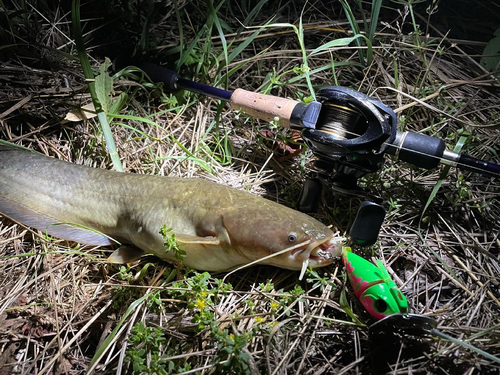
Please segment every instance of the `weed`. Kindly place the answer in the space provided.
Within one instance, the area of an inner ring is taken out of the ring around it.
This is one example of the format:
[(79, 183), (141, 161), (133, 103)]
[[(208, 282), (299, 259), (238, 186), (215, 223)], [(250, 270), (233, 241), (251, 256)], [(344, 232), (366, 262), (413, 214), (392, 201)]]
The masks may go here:
[[(86, 79), (89, 80), (88, 84), (93, 103), (106, 141), (110, 157), (116, 170), (123, 173), (123, 167), (120, 159), (107, 117), (106, 112), (108, 102), (107, 98), (112, 90), (112, 79), (107, 75), (106, 71), (110, 64), (108, 59), (101, 67), (101, 79), (96, 82), (94, 76), (86, 51), (82, 35), (80, 16), (80, 0), (72, 0), (72, 19), (73, 29), (75, 36), (75, 41), (81, 65)], [(97, 82), (100, 82), (99, 86)]]
[(129, 267), (124, 266), (120, 266), (120, 269), (118, 275), (117, 273), (117, 277), (121, 280), (124, 280), (129, 282), (133, 280), (133, 273), (131, 272)]
[(358, 52), (361, 61), (365, 66), (369, 66), (373, 60), (373, 55), (371, 50), (379, 15), (382, 4), (382, 0), (376, 0), (372, 1), (370, 23), (368, 27), (361, 0), (356, 0), (356, 2), (363, 18), (363, 23), (367, 37), (364, 37), (367, 42), (368, 48), (367, 53), (365, 57), (365, 52), (361, 45), (361, 42), (358, 36), (363, 36), (359, 28), (358, 23), (347, 0), (339, 0), (346, 15), (352, 30), (356, 38), (355, 41), (359, 48)]
[(424, 2), (426, 0), (391, 0), (392, 2), (403, 5), (408, 8), (411, 17), (413, 28), (413, 32), (414, 40), (415, 45), (420, 48), (422, 47), (420, 39), (421, 32), (419, 24), (416, 21), (414, 9), (414, 5)]
[(215, 359), (215, 363), (219, 363), (225, 361), (222, 365), (218, 364), (219, 371), (221, 371), (239, 374), (251, 374), (249, 363), (251, 358), (246, 347), (248, 343), (253, 337), (253, 332), (247, 332), (239, 334), (230, 334), (225, 330), (223, 331), (215, 331), (214, 336), (218, 342), (217, 348), (219, 352)]
[(399, 210), (402, 206), (398, 201), (396, 198), (390, 197), (387, 202), (388, 207), (387, 211), (387, 215), (393, 213), (396, 215), (398, 215), (397, 210)]
[(168, 358), (176, 354), (182, 349), (180, 344), (175, 339), (169, 340), (166, 339), (161, 328), (155, 328), (147, 327), (145, 323), (141, 321), (135, 324), (131, 331), (129, 338), (129, 345), (126, 352), (125, 363), (132, 363), (132, 372), (135, 374), (153, 374), (164, 375), (189, 371), (192, 367), (184, 360), (168, 360)]
[(169, 234), (173, 229), (171, 228), (167, 228), (165, 224), (159, 232), (163, 237), (165, 241), (164, 245), (166, 253), (173, 252), (174, 256), (181, 264), (187, 253), (179, 247), (183, 244), (177, 241), (175, 233)]
[(466, 199), (472, 198), (472, 194), (470, 190), (471, 186), (471, 182), (464, 180), (464, 175), (460, 175), (455, 182), (455, 186), (456, 190), (451, 190), (445, 193), (445, 197), (449, 200), (453, 207), (457, 207), (458, 203)]
[(308, 283), (313, 284), (311, 288), (315, 288), (319, 287), (322, 292), (327, 285), (328, 285), (335, 289), (336, 287), (335, 283), (331, 281), (329, 273), (323, 272), (323, 276), (322, 276), (318, 273), (322, 271), (317, 271), (313, 269), (309, 268), (308, 268), (306, 272), (308, 276), (306, 280)]
[[(239, 334), (231, 333), (226, 329), (221, 328), (221, 324), (217, 319), (215, 311), (215, 305), (219, 302), (221, 297), (226, 295), (227, 291), (232, 289), (232, 285), (221, 282), (223, 280), (216, 279), (211, 281), (209, 272), (199, 273), (194, 271), (194, 275), (183, 280), (173, 284), (174, 289), (168, 292), (174, 297), (186, 300), (188, 310), (192, 312), (193, 316), (192, 321), (197, 324), (197, 330), (200, 332), (208, 328), (210, 335), (216, 342), (218, 352), (214, 359), (213, 363), (225, 362), (223, 365), (219, 365), (219, 371), (226, 371), (230, 369), (236, 373), (240, 373), (244, 374), (249, 373), (250, 368), (248, 364), (250, 357), (246, 348), (247, 344), (253, 337), (252, 331)], [(269, 290), (272, 286), (268, 284), (265, 290)], [(248, 300), (248, 306), (252, 307), (251, 300)], [(213, 281), (213, 288), (211, 285)]]
[[(119, 309), (123, 306), (129, 305), (131, 301), (139, 297), (140, 290), (125, 285), (123, 286), (118, 286), (113, 288), (111, 292), (111, 297), (113, 301), (112, 307), (115, 309)], [(119, 272), (115, 275), (118, 279), (132, 283), (134, 279), (133, 273), (130, 268), (125, 266), (121, 266)]]
[(157, 289), (158, 290), (154, 290), (148, 294), (148, 298), (146, 302), (147, 307), (151, 310), (157, 312), (163, 310), (163, 303), (161, 299), (161, 291)]

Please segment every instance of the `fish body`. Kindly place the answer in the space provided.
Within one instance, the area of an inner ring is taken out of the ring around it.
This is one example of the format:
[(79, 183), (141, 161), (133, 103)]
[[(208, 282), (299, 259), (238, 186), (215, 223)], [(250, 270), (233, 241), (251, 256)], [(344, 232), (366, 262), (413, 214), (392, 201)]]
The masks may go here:
[(368, 312), (377, 319), (382, 319), (390, 315), (397, 314), (406, 314), (408, 311), (408, 306), (407, 299), (397, 287), (380, 260), (378, 260), (376, 265), (357, 255), (351, 252), (349, 247), (343, 249), (342, 261), (346, 269), (349, 280), (356, 296)]
[[(261, 263), (299, 271), (306, 260), (311, 267), (325, 266), (333, 261), (317, 254), (319, 250), (339, 257), (341, 253), (341, 242), (328, 227), (307, 215), (249, 193), (201, 179), (164, 177), (115, 172), (73, 164), (9, 146), (0, 145), (0, 213), (55, 237), (90, 245), (113, 245), (115, 240), (141, 250), (135, 254), (149, 253), (165, 260), (175, 260), (174, 253), (165, 251), (165, 240), (159, 232), (162, 227), (171, 228), (186, 255), (183, 261), (186, 266), (199, 270), (216, 271), (229, 270), (294, 246), (293, 250), (269, 258)], [(130, 261), (130, 253), (123, 247), (111, 255), (110, 260), (117, 263)]]

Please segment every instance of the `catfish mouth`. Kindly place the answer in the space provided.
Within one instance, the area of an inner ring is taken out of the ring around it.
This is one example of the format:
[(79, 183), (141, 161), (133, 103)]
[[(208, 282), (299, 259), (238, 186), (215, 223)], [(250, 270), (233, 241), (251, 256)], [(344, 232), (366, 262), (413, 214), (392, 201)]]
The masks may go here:
[(334, 236), (321, 242), (315, 241), (309, 244), (305, 244), (304, 247), (295, 248), (291, 253), (292, 257), (301, 262), (309, 261), (310, 265), (314, 267), (327, 265), (333, 262), (334, 258), (340, 256), (341, 252), (341, 247), (343, 238), (339, 236)]
[(309, 266), (313, 268), (326, 266), (332, 263), (335, 257), (341, 255), (342, 243), (345, 238), (335, 235), (322, 241), (314, 241), (311, 243), (304, 243), (304, 246), (299, 246), (291, 252), (291, 257), (298, 262), (302, 263), (300, 276), (298, 280), (302, 280)]

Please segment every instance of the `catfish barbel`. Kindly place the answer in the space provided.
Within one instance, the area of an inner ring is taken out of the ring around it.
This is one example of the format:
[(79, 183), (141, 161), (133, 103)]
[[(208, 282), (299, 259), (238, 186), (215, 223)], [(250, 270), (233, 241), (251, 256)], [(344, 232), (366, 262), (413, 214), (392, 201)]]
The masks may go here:
[(331, 264), (332, 258), (342, 255), (341, 238), (334, 235), (333, 231), (317, 220), (303, 213), (249, 193), (201, 179), (165, 177), (108, 171), (69, 163), (10, 146), (0, 145), (0, 213), (17, 221), (58, 238), (89, 245), (114, 245), (113, 239), (129, 246), (121, 246), (107, 259), (112, 263), (126, 263), (137, 259), (144, 254), (151, 254), (168, 261), (175, 260), (174, 254), (165, 250), (165, 240), (159, 232), (162, 227), (171, 228), (180, 246), (186, 253), (183, 263), (188, 267), (200, 270), (215, 271), (230, 270), (266, 257), (261, 263), (294, 270), (305, 270), (305, 266), (319, 267)]

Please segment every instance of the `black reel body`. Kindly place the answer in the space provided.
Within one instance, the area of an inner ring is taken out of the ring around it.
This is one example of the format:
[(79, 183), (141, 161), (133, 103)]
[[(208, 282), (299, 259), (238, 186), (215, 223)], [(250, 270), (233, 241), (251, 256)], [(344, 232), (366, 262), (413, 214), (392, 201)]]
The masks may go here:
[(389, 144), (393, 142), (396, 136), (397, 117), (391, 109), (378, 101), (352, 89), (341, 87), (332, 86), (318, 90), (317, 97), (322, 106), (315, 129), (303, 129), (302, 134), (303, 139), (320, 161), (317, 166), (331, 173), (334, 169), (341, 179), (349, 180), (349, 185), (355, 184), (356, 180), (368, 173), (375, 172), (380, 169), (383, 162), (384, 154)]
[(371, 246), (376, 242), (385, 214), (381, 199), (360, 188), (357, 183), (358, 179), (366, 174), (378, 171), (384, 162), (384, 154), (389, 146), (396, 138), (397, 117), (391, 109), (382, 103), (359, 92), (343, 87), (325, 87), (317, 92), (317, 97), (322, 105), (318, 120), (314, 129), (307, 128), (302, 131), (302, 137), (317, 158), (315, 165), (321, 171), (320, 178), (307, 180), (303, 188), (298, 204), (299, 209), (306, 212), (311, 212), (316, 205), (315, 200), (318, 196), (320, 180), (329, 185), (339, 192), (350, 195), (364, 196), (370, 198), (361, 205), (350, 232), (350, 236), (353, 243), (359, 246)]

